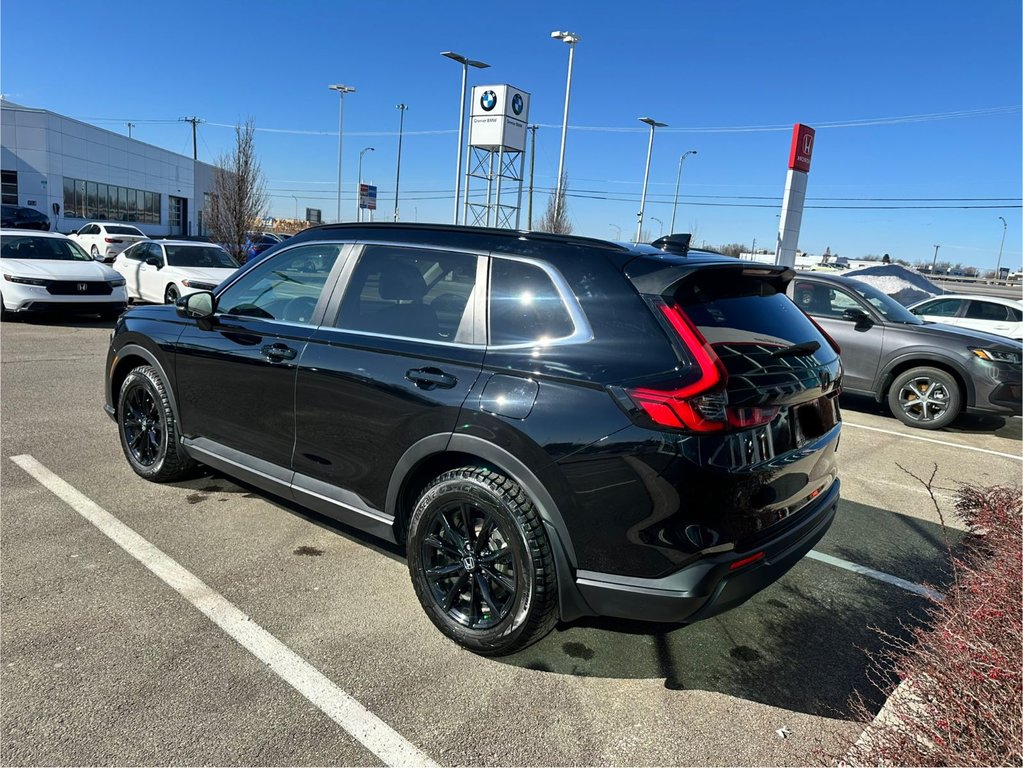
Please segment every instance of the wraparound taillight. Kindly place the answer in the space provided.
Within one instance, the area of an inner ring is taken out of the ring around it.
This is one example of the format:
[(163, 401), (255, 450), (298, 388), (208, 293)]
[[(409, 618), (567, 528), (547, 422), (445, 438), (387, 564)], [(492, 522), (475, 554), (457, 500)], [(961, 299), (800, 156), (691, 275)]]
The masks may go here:
[(841, 349), (839, 345), (813, 317), (800, 308), (803, 313), (825, 339), (837, 354), (841, 356)]

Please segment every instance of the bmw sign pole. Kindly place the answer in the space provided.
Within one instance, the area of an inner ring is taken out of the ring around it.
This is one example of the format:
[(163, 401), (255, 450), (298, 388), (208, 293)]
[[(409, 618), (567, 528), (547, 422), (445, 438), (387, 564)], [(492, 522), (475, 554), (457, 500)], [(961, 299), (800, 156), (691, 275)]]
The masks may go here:
[(652, 150), (655, 129), (658, 127), (667, 127), (666, 123), (658, 122), (648, 117), (641, 117), (639, 120), (649, 125), (650, 130), (643, 185), (642, 190), (640, 211), (638, 213), (637, 229), (634, 242), (638, 244), (642, 236), (642, 229), (650, 166), (651, 162)]

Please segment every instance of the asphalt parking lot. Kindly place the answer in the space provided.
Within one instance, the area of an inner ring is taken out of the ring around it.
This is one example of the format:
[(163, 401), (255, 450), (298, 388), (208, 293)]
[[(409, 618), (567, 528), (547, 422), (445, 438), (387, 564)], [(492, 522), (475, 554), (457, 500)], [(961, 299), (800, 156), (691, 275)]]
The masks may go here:
[[(161, 487), (135, 477), (121, 454), (114, 425), (102, 411), (102, 378), (110, 325), (86, 321), (5, 324), (0, 339), (0, 762), (6, 765), (166, 764), (375, 765), (416, 754), (440, 764), (560, 765), (803, 764), (863, 731), (849, 702), (858, 693), (876, 712), (895, 683), (890, 675), (879, 691), (867, 677), (867, 654), (880, 646), (876, 628), (899, 634), (924, 608), (923, 584), (939, 589), (945, 584), (946, 541), (928, 491), (908, 473), (928, 478), (937, 465), (933, 489), (941, 512), (949, 517), (957, 484), (1019, 484), (1021, 469), (1021, 419), (965, 418), (938, 434), (908, 429), (870, 401), (843, 400), (845, 424), (839, 450), (844, 494), (836, 524), (814, 551), (779, 582), (730, 614), (684, 628), (587, 620), (560, 627), (540, 643), (515, 656), (488, 660), (458, 649), (434, 629), (417, 604), (400, 551), (216, 474)], [(160, 552), (206, 587), (178, 580), (176, 591), (82, 515), (93, 504), (143, 538), (148, 563)], [(280, 643), (269, 662), (195, 608), (230, 605), (246, 639), (264, 630)], [(68, 504), (26, 471), (28, 456), (80, 494)], [(281, 670), (323, 675), (317, 707)], [(952, 547), (961, 535), (953, 525), (947, 537)]]

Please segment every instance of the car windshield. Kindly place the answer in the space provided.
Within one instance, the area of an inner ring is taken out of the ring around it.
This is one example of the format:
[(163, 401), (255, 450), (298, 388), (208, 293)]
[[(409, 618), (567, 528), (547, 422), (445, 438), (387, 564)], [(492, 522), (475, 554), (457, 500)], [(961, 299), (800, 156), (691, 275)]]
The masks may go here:
[(136, 228), (130, 226), (114, 225), (104, 225), (107, 233), (118, 235), (129, 235), (145, 237), (144, 233)]
[(891, 322), (914, 325), (920, 325), (925, 323), (920, 318), (913, 314), (892, 298), (870, 284), (853, 279), (846, 284), (864, 299), (886, 319)]
[(236, 269), (239, 265), (230, 254), (219, 248), (211, 246), (194, 246), (166, 245), (165, 249), (167, 256), (167, 263), (171, 266), (183, 267)]
[(0, 257), (7, 259), (22, 259), (76, 261), (93, 261), (93, 258), (74, 242), (68, 239), (53, 237), (13, 236), (4, 238), (0, 250)]

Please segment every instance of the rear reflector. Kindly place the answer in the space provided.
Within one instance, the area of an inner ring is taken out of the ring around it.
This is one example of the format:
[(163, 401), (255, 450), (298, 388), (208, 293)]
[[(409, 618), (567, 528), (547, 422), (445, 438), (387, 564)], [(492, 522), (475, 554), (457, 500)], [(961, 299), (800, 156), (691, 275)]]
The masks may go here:
[(730, 570), (735, 570), (755, 562), (765, 557), (765, 551), (761, 551), (752, 555), (734, 562), (729, 566)]

